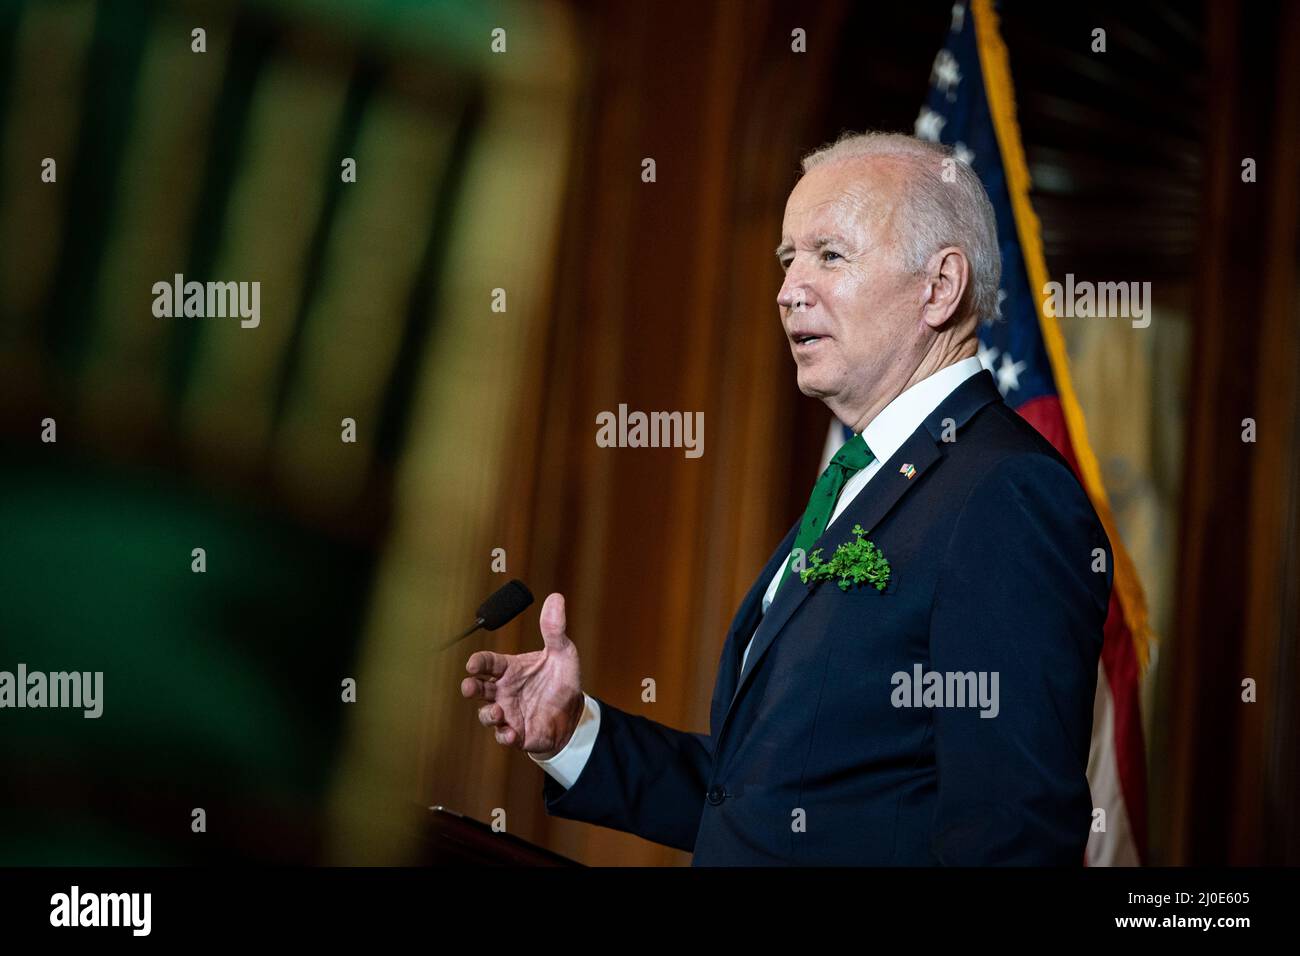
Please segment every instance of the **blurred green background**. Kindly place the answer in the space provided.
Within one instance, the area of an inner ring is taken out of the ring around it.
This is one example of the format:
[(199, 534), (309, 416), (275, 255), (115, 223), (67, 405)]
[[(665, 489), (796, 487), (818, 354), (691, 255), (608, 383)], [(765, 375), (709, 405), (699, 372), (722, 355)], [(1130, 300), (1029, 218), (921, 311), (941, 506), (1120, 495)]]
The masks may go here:
[[(512, 200), (521, 228), (541, 209), (532, 241), (544, 245), (560, 167), (533, 158), (539, 128), (564, 129), (551, 113), (565, 103), (563, 26), (545, 7), (447, 0), (5, 2), (0, 12), (0, 535), (0, 669), (103, 671), (104, 716), (88, 721), (79, 710), (5, 710), (0, 721), (0, 863), (142, 864), (217, 861), (321, 862), (351, 855), (346, 822), (338, 854), (329, 853), (330, 803), (348, 744), (341, 680), (360, 677), (372, 594), (392, 535), (403, 458), (444, 454), (419, 396), (443, 375), (436, 355), (442, 296), (454, 296), (468, 260), (493, 258), (465, 231), (488, 201)], [(151, 286), (178, 273), (199, 281), (261, 281), (261, 325), (253, 330), (227, 318), (154, 318)], [(402, 638), (404, 670), (421, 675), (429, 634), (423, 628)], [(394, 687), (362, 679), (358, 706), (382, 700)], [(474, 150), (516, 154), (508, 161), (468, 170)], [(493, 57), (490, 31), (507, 25), (513, 54)], [(429, 562), (407, 555), (399, 560), (430, 577), (418, 590), (439, 588)], [(208, 833), (191, 832), (191, 809), (206, 810)], [(207, 573), (191, 572), (192, 548), (206, 549)], [(343, 418), (357, 421), (356, 444), (340, 441)], [(45, 418), (56, 420), (57, 443), (38, 440)], [(44, 158), (57, 160), (55, 183), (40, 181)], [(497, 354), (502, 377), (514, 374), (508, 347)], [(356, 182), (343, 182), (343, 159), (356, 160)], [(498, 259), (496, 282), (517, 277)], [(496, 373), (481, 376), (485, 389), (501, 386)]]

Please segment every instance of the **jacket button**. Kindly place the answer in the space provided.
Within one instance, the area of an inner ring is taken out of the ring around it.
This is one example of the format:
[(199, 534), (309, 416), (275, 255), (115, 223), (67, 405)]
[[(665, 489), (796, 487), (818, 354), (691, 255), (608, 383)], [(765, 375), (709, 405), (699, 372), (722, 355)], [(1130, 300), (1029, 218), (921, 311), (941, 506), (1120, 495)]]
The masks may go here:
[(725, 792), (723, 788), (715, 785), (708, 790), (707, 795), (707, 799), (709, 803), (716, 806), (722, 803), (725, 798)]

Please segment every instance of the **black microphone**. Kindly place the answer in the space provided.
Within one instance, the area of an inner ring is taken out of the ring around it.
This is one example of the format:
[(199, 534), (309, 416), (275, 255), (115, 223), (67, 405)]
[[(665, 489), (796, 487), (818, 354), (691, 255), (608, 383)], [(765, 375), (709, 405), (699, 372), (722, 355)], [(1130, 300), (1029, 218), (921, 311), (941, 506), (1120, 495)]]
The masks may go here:
[(488, 630), (495, 630), (512, 620), (533, 603), (534, 597), (525, 584), (519, 579), (512, 579), (496, 591), (478, 608), (474, 625), (454, 639), (444, 644), (441, 649), (447, 649), (481, 628)]

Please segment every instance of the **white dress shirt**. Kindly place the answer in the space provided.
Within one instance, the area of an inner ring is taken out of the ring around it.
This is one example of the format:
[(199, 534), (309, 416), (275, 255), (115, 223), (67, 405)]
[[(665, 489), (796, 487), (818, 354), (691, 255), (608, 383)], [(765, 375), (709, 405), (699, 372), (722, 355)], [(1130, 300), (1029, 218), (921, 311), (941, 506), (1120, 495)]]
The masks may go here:
[[(941, 402), (964, 381), (983, 369), (978, 357), (970, 357), (943, 368), (904, 391), (882, 410), (862, 431), (864, 440), (875, 457), (872, 463), (849, 478), (844, 485), (827, 528), (831, 526), (872, 478)], [(548, 760), (529, 757), (567, 789), (577, 780), (593, 749), (600, 722), (600, 705), (589, 695), (584, 693), (585, 705), (578, 726), (564, 748)], [(762, 612), (766, 612), (776, 592), (789, 560), (788, 556), (772, 578), (762, 600)], [(752, 642), (752, 635), (742, 658), (742, 673)]]

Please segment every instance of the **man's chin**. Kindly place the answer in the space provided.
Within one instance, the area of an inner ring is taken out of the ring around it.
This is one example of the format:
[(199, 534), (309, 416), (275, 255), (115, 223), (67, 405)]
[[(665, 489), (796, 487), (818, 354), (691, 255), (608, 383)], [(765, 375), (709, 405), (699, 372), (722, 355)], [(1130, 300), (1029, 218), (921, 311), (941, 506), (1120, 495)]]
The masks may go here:
[(824, 399), (830, 392), (825, 383), (820, 377), (814, 374), (806, 374), (801, 372), (797, 374), (796, 385), (804, 396), (820, 399)]

